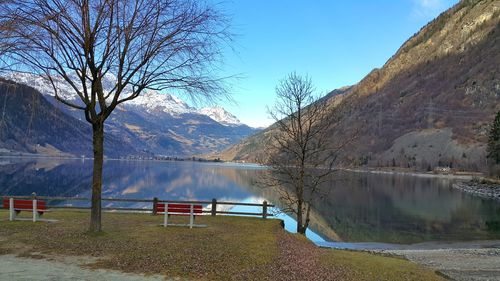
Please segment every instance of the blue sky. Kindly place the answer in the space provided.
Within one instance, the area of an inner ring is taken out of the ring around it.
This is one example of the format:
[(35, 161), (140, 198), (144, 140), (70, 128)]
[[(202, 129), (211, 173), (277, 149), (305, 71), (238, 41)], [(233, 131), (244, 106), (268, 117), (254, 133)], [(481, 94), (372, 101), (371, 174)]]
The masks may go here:
[(236, 0), (224, 2), (222, 6), (232, 17), (233, 32), (237, 34), (234, 44), (235, 51), (226, 50), (224, 72), (228, 74), (239, 74), (243, 77), (233, 83), (232, 95), (234, 102), (224, 102), (220, 103), (243, 122), (252, 126), (266, 126), (272, 123), (268, 116), (266, 107), (274, 105), (275, 99), (274, 89), (278, 81), (293, 71), (310, 76), (318, 91), (323, 94), (340, 87), (355, 84), (374, 68), (382, 66), (410, 36), (417, 32), (427, 23), (442, 12), (456, 3), (456, 0), (425, 0), (333, 1), (263, 0)]

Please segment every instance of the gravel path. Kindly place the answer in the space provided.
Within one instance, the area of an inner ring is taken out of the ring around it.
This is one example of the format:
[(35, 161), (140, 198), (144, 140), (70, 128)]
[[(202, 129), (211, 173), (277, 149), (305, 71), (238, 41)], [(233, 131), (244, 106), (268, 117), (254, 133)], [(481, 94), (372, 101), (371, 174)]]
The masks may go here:
[(481, 249), (442, 249), (420, 250), (387, 250), (382, 252), (396, 255), (403, 256), (412, 261), (423, 265), (430, 268), (436, 269), (455, 280), (500, 280), (500, 249), (496, 248), (483, 248)]
[(118, 271), (106, 270), (100, 269), (96, 270), (86, 269), (81, 267), (77, 264), (70, 264), (71, 257), (65, 262), (52, 260), (25, 258), (18, 257), (14, 255), (0, 255), (0, 280), (20, 281), (45, 280), (55, 281), (60, 280), (81, 280), (126, 281), (147, 281), (166, 280), (161, 277), (157, 276), (146, 277), (141, 275), (122, 273)]

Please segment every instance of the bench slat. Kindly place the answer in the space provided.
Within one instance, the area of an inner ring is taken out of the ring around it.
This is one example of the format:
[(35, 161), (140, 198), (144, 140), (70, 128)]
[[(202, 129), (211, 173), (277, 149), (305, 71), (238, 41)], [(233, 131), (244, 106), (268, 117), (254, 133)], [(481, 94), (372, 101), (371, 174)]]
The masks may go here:
[[(33, 210), (33, 201), (31, 200), (26, 200), (14, 199), (14, 209), (22, 211), (21, 210), (25, 211), (29, 210)], [(41, 200), (37, 200), (37, 210), (44, 211), (46, 210), (46, 202)], [(9, 199), (4, 199), (3, 202), (3, 208), (5, 209), (9, 209), (10, 207), (10, 203)]]
[[(177, 204), (171, 203), (173, 204), (168, 204), (168, 213), (175, 214), (185, 215), (190, 213), (191, 211), (191, 205), (189, 204)], [(165, 204), (163, 203), (158, 203), (156, 207), (156, 211), (160, 213), (164, 213), (165, 211)], [(193, 205), (193, 213), (196, 214), (201, 214), (202, 212), (202, 205)]]

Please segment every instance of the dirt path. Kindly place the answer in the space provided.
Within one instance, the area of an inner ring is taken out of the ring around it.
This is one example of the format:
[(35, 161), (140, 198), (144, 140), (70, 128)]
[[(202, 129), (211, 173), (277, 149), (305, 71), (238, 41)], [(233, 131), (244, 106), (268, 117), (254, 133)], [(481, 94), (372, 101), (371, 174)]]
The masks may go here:
[(287, 233), (282, 233), (278, 236), (279, 258), (273, 266), (272, 274), (270, 279), (278, 281), (299, 280), (319, 281), (330, 280), (348, 280), (348, 272), (342, 268), (338, 267), (334, 269), (332, 268), (328, 268), (321, 264), (319, 255), (320, 253), (320, 249), (305, 239), (301, 240), (292, 237), (292, 235)]
[(500, 280), (500, 249), (496, 248), (481, 248), (479, 249), (437, 249), (415, 250), (397, 250), (381, 251), (383, 252), (403, 256), (410, 260), (423, 265), (427, 267), (435, 269), (456, 280)]
[(117, 280), (130, 281), (147, 281), (166, 280), (162, 277), (158, 276), (147, 277), (140, 275), (123, 273), (118, 271), (106, 270), (102, 269), (94, 270), (82, 268), (77, 264), (73, 264), (66, 262), (51, 260), (27, 258), (23, 258), (12, 255), (0, 255), (0, 280), (24, 281), (41, 280), (49, 280), (53, 281), (60, 280), (99, 280), (112, 281)]

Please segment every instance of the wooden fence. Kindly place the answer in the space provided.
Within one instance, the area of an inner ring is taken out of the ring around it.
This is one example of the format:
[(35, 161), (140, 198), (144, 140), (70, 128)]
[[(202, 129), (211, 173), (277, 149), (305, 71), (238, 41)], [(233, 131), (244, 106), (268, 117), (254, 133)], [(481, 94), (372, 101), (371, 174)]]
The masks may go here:
[[(113, 198), (102, 198), (102, 202), (114, 202), (137, 203), (151, 203), (150, 207), (139, 208), (119, 207), (103, 207), (102, 210), (115, 211), (121, 211), (125, 212), (130, 211), (138, 212), (136, 211), (151, 213), (152, 215), (156, 215), (156, 204), (161, 203), (197, 204), (199, 204), (212, 207), (209, 209), (204, 207), (202, 212), (215, 216), (218, 214), (229, 215), (261, 216), (263, 219), (274, 215), (269, 212), (268, 208), (275, 207), (275, 205), (269, 204), (264, 200), (262, 204), (254, 203), (228, 202), (220, 201), (213, 199), (210, 201), (187, 201), (165, 200), (161, 200), (156, 197), (152, 199)], [(47, 208), (54, 209), (90, 209), (90, 206), (78, 206), (58, 205), (54, 202), (69, 201), (77, 201), (90, 202), (91, 198), (75, 197), (62, 197), (40, 196), (13, 196), (3, 195), (1, 199), (7, 199), (11, 198), (18, 199), (30, 199), (45, 200), (47, 204)], [(262, 208), (262, 212), (248, 212), (220, 211), (216, 209), (219, 205), (240, 206), (245, 206), (258, 207)]]

